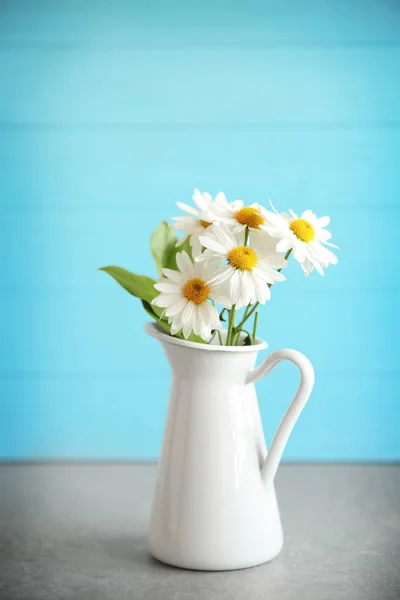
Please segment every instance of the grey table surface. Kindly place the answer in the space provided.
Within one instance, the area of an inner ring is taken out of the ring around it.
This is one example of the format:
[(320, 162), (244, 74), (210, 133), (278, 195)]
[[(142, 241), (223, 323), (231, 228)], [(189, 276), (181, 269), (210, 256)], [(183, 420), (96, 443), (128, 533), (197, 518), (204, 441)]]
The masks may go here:
[(400, 466), (322, 465), (281, 465), (276, 483), (285, 535), (283, 552), (273, 561), (255, 568), (240, 571), (207, 573), (181, 570), (164, 565), (149, 557), (146, 545), (146, 531), (157, 469), (152, 465), (6, 465), (0, 466), (0, 600), (141, 600), (192, 600), (196, 599), (219, 600), (337, 600), (400, 600)]

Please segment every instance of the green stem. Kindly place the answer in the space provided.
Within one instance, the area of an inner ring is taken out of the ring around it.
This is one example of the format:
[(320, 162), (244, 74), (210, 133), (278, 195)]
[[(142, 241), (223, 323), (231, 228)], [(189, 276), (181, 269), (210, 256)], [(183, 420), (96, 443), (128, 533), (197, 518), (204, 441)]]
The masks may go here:
[(238, 342), (240, 338), (241, 330), (238, 330), (240, 331), (236, 331), (238, 332), (234, 334), (233, 339), (233, 345), (238, 345)]
[(236, 308), (234, 303), (229, 311), (228, 330), (226, 342), (227, 347), (232, 345), (232, 341), (233, 335), (235, 328), (235, 312)]
[(254, 319), (253, 330), (252, 340), (252, 344), (255, 345), (256, 341), (256, 336), (258, 321), (259, 312), (257, 311), (256, 311)]
[(246, 226), (245, 233), (244, 246), (247, 246), (248, 242), (249, 234), (249, 228), (247, 227)]
[(247, 320), (248, 316), (248, 312), (251, 305), (247, 305), (245, 309), (245, 311), (242, 320), (235, 328), (236, 330), (240, 330), (242, 324)]
[(259, 306), (259, 302), (256, 302), (248, 313), (245, 312), (245, 314), (241, 322), (237, 325), (235, 329), (237, 330), (242, 328), (242, 326), (254, 312), (257, 308)]
[[(292, 249), (289, 249), (284, 258), (287, 260), (292, 252)], [(281, 270), (283, 269), (279, 269), (279, 273)]]
[(243, 317), (243, 318), (247, 318), (247, 315), (250, 305), (247, 305), (245, 309), (245, 311)]

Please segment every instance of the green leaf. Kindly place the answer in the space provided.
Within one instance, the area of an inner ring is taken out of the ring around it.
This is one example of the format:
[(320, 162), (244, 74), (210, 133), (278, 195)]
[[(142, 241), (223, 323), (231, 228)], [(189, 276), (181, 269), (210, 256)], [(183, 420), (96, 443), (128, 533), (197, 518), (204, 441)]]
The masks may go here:
[(157, 269), (158, 275), (162, 275), (162, 268), (168, 268), (173, 270), (177, 270), (176, 255), (179, 252), (186, 251), (192, 261), (193, 260), (191, 247), (189, 237), (181, 245), (177, 246), (176, 244), (178, 240), (174, 229), (164, 220), (157, 229), (153, 232), (150, 242), (150, 247)]
[[(167, 320), (160, 318), (163, 310), (162, 308), (152, 305), (151, 302), (160, 293), (154, 288), (155, 280), (145, 276), (137, 275), (127, 270), (117, 266), (108, 266), (98, 269), (105, 272), (115, 279), (122, 287), (132, 295), (142, 300), (142, 304), (145, 310), (157, 323), (159, 327), (170, 335), (170, 326)], [(188, 339), (193, 342), (206, 343), (202, 338), (192, 333)], [(183, 339), (182, 331), (174, 336)], [(176, 251), (172, 256), (176, 257)]]
[(145, 276), (137, 275), (127, 270), (117, 266), (107, 266), (98, 269), (107, 273), (112, 277), (127, 291), (132, 295), (141, 299), (149, 303), (160, 293), (154, 288), (155, 280)]
[(243, 345), (246, 346), (252, 345), (252, 340), (250, 334), (248, 333), (244, 341)]
[[(168, 263), (170, 262), (169, 257), (174, 254), (177, 238), (175, 230), (164, 220), (157, 229), (153, 233), (150, 240), (150, 247), (156, 266), (158, 274), (161, 276), (163, 267), (173, 268)], [(175, 264), (175, 270), (176, 268), (176, 262)]]
[(169, 269), (177, 270), (176, 255), (179, 252), (186, 251), (193, 263), (192, 250), (189, 237), (180, 245), (178, 246), (175, 245), (171, 248), (169, 250), (164, 267), (171, 268)]
[(192, 332), (189, 337), (188, 340), (188, 341), (200, 343), (207, 344), (207, 343), (204, 339), (197, 335)]

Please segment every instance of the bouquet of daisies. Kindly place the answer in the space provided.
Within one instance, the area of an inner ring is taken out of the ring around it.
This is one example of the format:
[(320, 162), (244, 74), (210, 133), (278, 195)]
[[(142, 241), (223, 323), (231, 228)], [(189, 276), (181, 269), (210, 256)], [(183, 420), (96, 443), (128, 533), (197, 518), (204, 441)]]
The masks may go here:
[[(207, 193), (195, 189), (193, 196), (194, 207), (177, 202), (184, 215), (173, 218), (174, 224), (163, 222), (151, 237), (150, 247), (160, 277), (158, 281), (128, 271), (120, 267), (112, 266), (102, 268), (130, 293), (141, 300), (144, 308), (166, 333), (193, 341), (226, 345), (252, 345), (256, 340), (259, 307), (271, 299), (271, 289), (274, 284), (286, 280), (282, 272), (290, 256), (299, 263), (307, 277), (314, 269), (323, 276), (324, 269), (338, 261), (336, 256), (328, 247), (338, 248), (329, 242), (331, 235), (326, 227), (331, 220), (326, 216), (318, 218), (310, 209), (298, 216), (293, 211), (278, 213), (273, 206), (268, 210), (258, 204), (245, 207), (240, 199), (230, 203), (221, 191), (214, 199)], [(178, 238), (175, 231), (183, 231), (183, 236)]]

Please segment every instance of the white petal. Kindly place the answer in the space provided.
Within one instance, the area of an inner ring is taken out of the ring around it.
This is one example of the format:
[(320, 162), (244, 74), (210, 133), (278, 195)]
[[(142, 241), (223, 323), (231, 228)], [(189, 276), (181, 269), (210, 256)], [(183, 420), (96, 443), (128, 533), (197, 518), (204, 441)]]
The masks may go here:
[(182, 275), (179, 271), (170, 269), (168, 268), (162, 268), (162, 273), (170, 280), (178, 284), (182, 284), (184, 281), (184, 279)]
[(324, 271), (320, 263), (317, 260), (313, 262), (313, 264), (318, 273), (322, 276), (324, 276)]
[(225, 208), (227, 204), (227, 200), (225, 194), (222, 192), (218, 192), (214, 200), (215, 204), (224, 206)]
[(193, 330), (192, 323), (192, 321), (191, 321), (187, 323), (184, 323), (183, 328), (183, 337), (187, 339), (191, 334)]
[(335, 248), (336, 249), (341, 249), (338, 246), (332, 243), (325, 241), (327, 242), (323, 242), (324, 245)]
[(240, 299), (241, 289), (241, 280), (238, 270), (234, 269), (229, 280), (229, 296), (233, 304), (238, 303)]
[(275, 253), (275, 254), (265, 256), (258, 262), (264, 266), (273, 269), (281, 269), (287, 266), (288, 262), (283, 256), (284, 255), (280, 254)]
[(317, 218), (317, 223), (320, 228), (323, 228), (329, 225), (330, 221), (330, 217), (328, 216), (324, 216), (318, 219)]
[(294, 246), (293, 245), (294, 240), (289, 238), (282, 238), (277, 244), (276, 248), (277, 252), (284, 253), (285, 253)]
[(206, 307), (202, 309), (203, 314), (206, 319), (207, 324), (209, 324), (212, 329), (216, 329), (221, 330), (222, 328), (217, 309), (210, 303), (206, 302), (201, 306)]
[(207, 206), (207, 200), (203, 200), (203, 194), (197, 189), (195, 189), (192, 197), (193, 201), (196, 205), (201, 211), (204, 210)]
[(317, 241), (313, 241), (313, 242), (309, 244), (310, 248), (310, 258), (316, 258), (319, 262), (323, 262), (327, 264), (338, 264), (338, 259), (336, 255), (323, 245)]
[(194, 277), (194, 268), (192, 263), (187, 253), (184, 251), (176, 254), (176, 259), (177, 265), (179, 269), (186, 279), (190, 279)]
[(157, 306), (164, 308), (166, 308), (170, 306), (179, 301), (182, 297), (180, 294), (165, 294), (161, 293), (160, 295), (155, 298), (151, 301), (151, 304)]
[(211, 289), (210, 298), (225, 308), (230, 309), (232, 305), (232, 301), (228, 298), (229, 294), (229, 290), (226, 283), (221, 285), (213, 285)]
[(245, 231), (246, 227), (246, 225), (241, 224), (237, 222), (233, 225), (232, 226), (232, 233), (235, 235)]
[(266, 300), (270, 298), (270, 291), (266, 282), (261, 279), (254, 273), (253, 282), (255, 293), (256, 300), (262, 304), (264, 304)]
[(193, 330), (195, 334), (201, 336), (202, 326), (202, 320), (200, 306), (195, 304), (192, 322), (193, 326)]
[(293, 249), (293, 255), (295, 259), (296, 260), (300, 263), (304, 261), (307, 253), (306, 248), (304, 243), (300, 241), (298, 241), (294, 244)]
[(198, 216), (198, 212), (200, 212), (195, 208), (183, 203), (179, 202), (176, 203), (179, 208), (187, 213), (192, 215), (194, 216)]
[(309, 208), (302, 213), (301, 218), (310, 222), (314, 220), (313, 217), (314, 217), (313, 213)]
[(212, 307), (213, 311), (210, 322), (212, 329), (218, 330), (220, 331), (224, 330), (221, 322), (219, 318), (219, 314), (216, 308)]
[(267, 210), (265, 210), (265, 215), (263, 212), (263, 214), (268, 221), (268, 223), (269, 223), (278, 228), (287, 228), (287, 222), (279, 215)]
[(212, 237), (208, 235), (202, 235), (204, 236), (199, 236), (199, 239), (202, 245), (206, 248), (218, 253), (222, 255), (226, 254), (227, 251), (225, 246), (224, 246), (213, 237)]
[(171, 324), (170, 331), (171, 335), (175, 335), (177, 333), (182, 329), (182, 323), (180, 315), (177, 315), (177, 317), (172, 319), (171, 320)]
[(260, 279), (269, 283), (272, 283), (271, 274), (270, 276), (271, 270), (268, 268), (264, 268), (259, 264), (260, 265), (256, 265), (253, 269), (253, 273)]
[(205, 230), (198, 219), (193, 217), (182, 217), (178, 218), (172, 217), (177, 221), (172, 225), (178, 230), (183, 230), (187, 234), (197, 233), (201, 233)]
[(318, 241), (324, 242), (330, 239), (331, 239), (332, 235), (331, 234), (328, 230), (324, 229), (322, 229), (318, 231), (317, 230), (316, 235)]
[(176, 283), (169, 282), (167, 283), (159, 282), (154, 285), (155, 289), (156, 289), (161, 292), (169, 294), (178, 294), (181, 290), (182, 286)]
[(261, 264), (256, 266), (253, 270), (257, 277), (271, 284), (278, 281), (283, 281), (286, 279), (284, 275), (272, 269), (267, 268)]
[(213, 200), (212, 201), (212, 196), (207, 192), (203, 192), (203, 194), (202, 194), (204, 199), (207, 203), (208, 204), (212, 204)]
[(186, 234), (177, 240), (175, 246), (178, 247), (184, 243), (189, 236), (189, 234)]
[(280, 214), (275, 208), (271, 200), (269, 198), (269, 202), (272, 209), (275, 214), (280, 215)]
[(288, 228), (284, 228), (270, 227), (267, 225), (263, 225), (262, 224), (261, 229), (267, 232), (272, 237), (276, 239), (281, 239), (285, 237), (291, 237), (290, 235), (290, 231)]
[(197, 257), (201, 254), (203, 247), (200, 241), (200, 236), (197, 234), (192, 234), (190, 240), (190, 244), (192, 248), (192, 254), (195, 260), (196, 260), (196, 256)]
[[(236, 304), (237, 308), (241, 308), (251, 303), (251, 296), (249, 287), (248, 283), (251, 276), (248, 271), (238, 271), (239, 282), (239, 288), (240, 292), (237, 299)], [(255, 286), (251, 286), (252, 289)]]
[(213, 255), (211, 260), (205, 261), (196, 261), (194, 265), (195, 275), (206, 281), (210, 280), (216, 273), (220, 265), (219, 260)]
[(312, 271), (313, 269), (314, 268), (312, 263), (310, 262), (308, 258), (307, 257), (303, 263), (301, 263), (301, 267), (304, 272), (307, 278)]
[(193, 314), (194, 308), (194, 303), (190, 301), (189, 300), (182, 312), (182, 320), (183, 324), (190, 322)]
[(181, 314), (181, 316), (183, 327), (183, 334), (185, 338), (188, 338), (193, 328), (192, 322), (194, 313), (194, 302), (189, 301), (186, 305)]
[(219, 223), (218, 225), (214, 225), (210, 230), (212, 235), (214, 235), (217, 240), (225, 246), (225, 248), (229, 250), (237, 246), (237, 237), (235, 237), (229, 227), (224, 223)]
[(289, 223), (293, 220), (292, 218), (288, 213), (282, 212), (281, 215), (288, 224), (291, 224)]
[(180, 299), (166, 309), (165, 314), (167, 317), (171, 317), (175, 316), (181, 312), (185, 307), (188, 301), (186, 298), (182, 297)]
[(241, 200), (237, 200), (232, 202), (229, 204), (229, 206), (233, 213), (234, 212), (238, 211), (239, 209), (243, 207), (243, 203)]
[(251, 304), (255, 302), (256, 301), (254, 284), (253, 281), (253, 277), (251, 272), (248, 271), (243, 273), (245, 275), (242, 279), (242, 281), (246, 291), (247, 297), (243, 297), (243, 300), (246, 300), (246, 304)]
[(270, 276), (273, 282), (281, 282), (286, 280), (286, 279), (285, 275), (274, 270), (270, 270)]
[(257, 230), (253, 229), (250, 233), (250, 246), (254, 248), (259, 256), (266, 254), (275, 253), (277, 243), (276, 239), (272, 237), (269, 233), (264, 230), (260, 229)]
[(207, 283), (210, 284), (220, 285), (227, 280), (228, 280), (234, 271), (233, 267), (229, 265), (225, 265), (225, 266), (218, 270), (215, 276), (210, 279)]
[(208, 310), (207, 303), (201, 303), (203, 304), (199, 305), (199, 310), (201, 315), (202, 321), (202, 330), (201, 337), (207, 341), (210, 338), (211, 334), (211, 326), (208, 321)]
[(324, 248), (323, 256), (323, 260), (325, 260), (329, 263), (335, 265), (338, 263), (338, 257), (332, 252), (326, 248)]
[(217, 225), (215, 225), (211, 228), (209, 228), (210, 235), (219, 243), (224, 247), (225, 251), (226, 251), (237, 245), (236, 244), (236, 240), (232, 234), (230, 228), (224, 223), (220, 223)]

